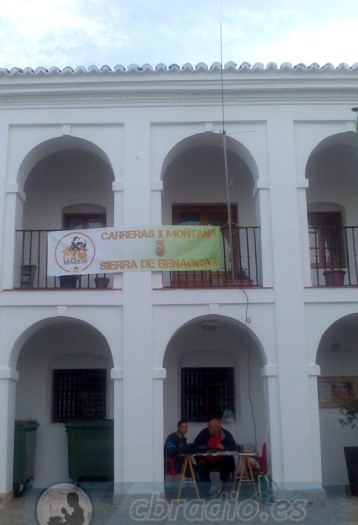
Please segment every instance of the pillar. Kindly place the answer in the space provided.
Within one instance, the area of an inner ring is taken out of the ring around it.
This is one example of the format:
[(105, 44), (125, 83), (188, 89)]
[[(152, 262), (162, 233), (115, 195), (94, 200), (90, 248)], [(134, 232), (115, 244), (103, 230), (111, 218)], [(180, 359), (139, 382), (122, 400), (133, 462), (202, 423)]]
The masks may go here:
[(0, 406), (0, 441), (1, 445), (0, 450), (0, 507), (12, 498), (13, 465), (14, 445), (15, 400), (16, 396), (16, 383), (18, 380), (18, 374), (16, 370), (4, 367), (0, 369), (0, 397), (1, 401)]

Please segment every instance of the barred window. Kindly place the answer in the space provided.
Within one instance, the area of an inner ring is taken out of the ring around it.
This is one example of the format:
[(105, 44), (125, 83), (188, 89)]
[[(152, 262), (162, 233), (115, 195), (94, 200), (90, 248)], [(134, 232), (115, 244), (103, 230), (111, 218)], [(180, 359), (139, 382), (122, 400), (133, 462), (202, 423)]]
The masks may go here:
[(230, 410), (235, 414), (234, 377), (234, 369), (230, 367), (208, 367), (204, 368), (182, 368), (181, 373), (181, 419), (193, 422), (202, 422), (207, 421), (212, 417), (216, 417), (221, 418), (225, 410)]
[(59, 369), (53, 371), (53, 395), (52, 418), (52, 422), (64, 422), (75, 419), (83, 419), (90, 420), (106, 418), (106, 369)]

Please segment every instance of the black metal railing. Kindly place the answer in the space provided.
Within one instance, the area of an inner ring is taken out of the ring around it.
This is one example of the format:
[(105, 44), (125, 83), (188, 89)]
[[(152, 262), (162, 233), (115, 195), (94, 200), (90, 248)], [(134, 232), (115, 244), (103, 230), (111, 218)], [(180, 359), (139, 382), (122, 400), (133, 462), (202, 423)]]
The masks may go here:
[[(47, 235), (51, 230), (16, 230), (15, 270), (15, 281), (14, 288), (31, 289), (39, 289), (70, 288), (75, 289), (103, 288), (108, 286), (108, 280), (104, 274), (78, 275), (72, 275), (56, 277), (47, 275)], [(103, 285), (103, 277), (106, 284)]]
[(309, 228), (310, 249), (311, 271), (312, 282), (313, 286), (354, 286), (358, 284), (358, 262), (357, 258), (358, 238), (358, 226), (347, 226), (345, 227), (329, 227)]
[[(185, 271), (172, 272), (164, 277), (164, 281), (168, 276), (171, 280), (165, 285), (173, 287), (237, 287), (260, 286), (259, 266), (260, 227), (232, 227), (232, 240), (230, 244), (227, 231), (223, 231), (222, 240), (223, 270), (217, 271)], [(96, 288), (95, 280), (98, 275), (87, 275), (59, 277), (47, 276), (47, 235), (50, 230), (36, 230), (24, 229), (16, 231), (15, 271), (15, 281), (14, 288), (47, 289), (62, 288), (77, 288), (81, 289)], [(233, 257), (229, 254), (232, 246)], [(232, 260), (235, 262), (232, 271)]]
[(260, 228), (252, 226), (248, 227), (238, 227), (234, 224), (231, 231), (232, 242), (230, 242), (228, 227), (222, 228), (222, 242), (223, 264), (222, 270), (212, 271), (175, 271), (171, 272), (169, 286), (176, 288), (244, 287), (261, 286), (260, 269), (260, 256), (259, 256), (261, 244), (260, 235)]
[[(164, 285), (173, 288), (188, 288), (239, 287), (262, 286), (261, 269), (261, 239), (259, 227), (233, 227), (231, 244), (227, 231), (223, 231), (222, 240), (223, 266), (221, 271), (173, 271), (164, 276)], [(331, 228), (309, 228), (311, 268), (312, 286), (358, 286), (358, 226), (347, 226)], [(97, 287), (95, 280), (99, 275), (81, 275), (72, 283), (64, 283), (60, 281), (60, 277), (52, 277), (47, 275), (47, 235), (50, 230), (36, 230), (24, 229), (16, 231), (15, 268), (14, 288), (49, 289), (68, 287), (84, 289)]]

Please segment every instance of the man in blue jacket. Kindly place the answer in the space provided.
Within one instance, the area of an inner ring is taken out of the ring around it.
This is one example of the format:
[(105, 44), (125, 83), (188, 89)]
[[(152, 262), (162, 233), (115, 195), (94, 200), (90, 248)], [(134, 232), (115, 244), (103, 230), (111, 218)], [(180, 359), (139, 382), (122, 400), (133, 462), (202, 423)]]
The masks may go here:
[(174, 468), (178, 474), (180, 473), (182, 468), (183, 463), (183, 459), (181, 455), (185, 450), (187, 444), (187, 440), (185, 436), (188, 430), (188, 425), (186, 421), (180, 420), (177, 424), (177, 428), (176, 432), (171, 433), (167, 438), (165, 442), (164, 449), (164, 458), (173, 460), (174, 464)]

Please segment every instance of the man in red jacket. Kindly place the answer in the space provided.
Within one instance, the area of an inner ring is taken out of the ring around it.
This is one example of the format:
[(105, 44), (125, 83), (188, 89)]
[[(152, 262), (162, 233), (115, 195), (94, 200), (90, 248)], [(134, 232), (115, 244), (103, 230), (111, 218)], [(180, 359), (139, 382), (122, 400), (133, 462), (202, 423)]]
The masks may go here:
[[(225, 429), (221, 427), (220, 419), (213, 418), (209, 420), (207, 428), (203, 429), (197, 436), (194, 441), (194, 446), (197, 451), (217, 453), (228, 451), (237, 451), (237, 445), (231, 433)], [(222, 484), (215, 486), (216, 490), (212, 491), (211, 483), (210, 472), (215, 471), (219, 471), (221, 482), (226, 482), (230, 480), (231, 476), (235, 469), (235, 458), (231, 455), (210, 455), (196, 456), (196, 461), (198, 466), (198, 470), (201, 482), (211, 487), (210, 495), (215, 497), (219, 494), (222, 488)]]

